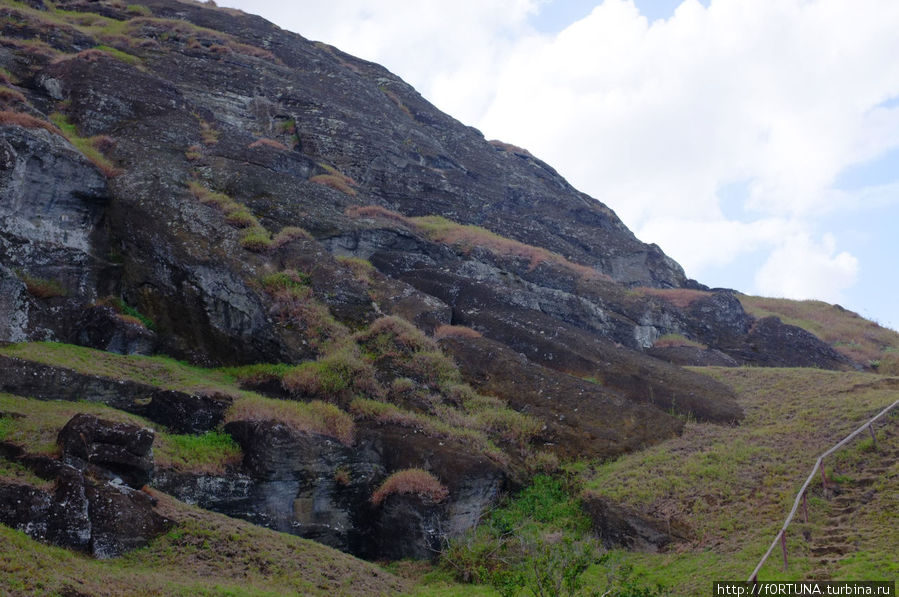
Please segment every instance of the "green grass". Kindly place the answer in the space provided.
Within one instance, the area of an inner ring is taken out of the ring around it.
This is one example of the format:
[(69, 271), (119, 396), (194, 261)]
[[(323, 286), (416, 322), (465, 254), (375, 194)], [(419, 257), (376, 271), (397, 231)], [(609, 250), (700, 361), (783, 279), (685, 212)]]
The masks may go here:
[(58, 111), (49, 115), (50, 120), (57, 126), (67, 140), (74, 146), (106, 176), (110, 178), (117, 176), (119, 171), (107, 157), (96, 148), (92, 139), (80, 136), (75, 125), (69, 122), (66, 116)]
[(165, 462), (174, 469), (217, 473), (224, 472), (226, 465), (240, 462), (242, 455), (241, 449), (230, 435), (217, 431), (210, 431), (201, 435), (165, 435), (162, 439), (161, 446), (154, 451), (157, 459)]
[[(746, 579), (774, 538), (818, 455), (856, 428), (864, 420), (895, 400), (895, 392), (873, 375), (801, 369), (745, 368), (710, 368), (703, 371), (734, 388), (747, 417), (738, 428), (688, 422), (682, 436), (608, 463), (580, 467), (589, 491), (629, 505), (657, 518), (687, 525), (691, 538), (669, 553), (638, 555), (634, 561), (652, 578), (667, 578), (679, 594), (704, 594), (713, 580), (727, 578)], [(893, 556), (888, 541), (896, 541), (895, 531), (883, 531), (883, 522), (859, 522), (861, 531), (874, 538), (868, 547), (860, 547), (858, 570), (874, 579)], [(809, 546), (801, 534), (804, 525), (797, 525), (787, 535), (792, 567), (784, 574), (777, 557), (771, 558), (759, 577), (763, 579), (803, 579), (816, 565), (807, 555)], [(820, 528), (829, 512), (826, 500), (820, 500), (808, 528), (811, 533)], [(833, 579), (860, 578), (848, 568), (833, 568)], [(865, 450), (863, 441), (859, 446), (846, 448), (849, 452)], [(889, 508), (871, 507), (871, 512), (889, 512)], [(820, 483), (813, 484), (813, 498), (820, 490)]]
[(226, 369), (207, 369), (188, 365), (167, 357), (156, 356), (120, 355), (72, 345), (53, 343), (24, 343), (0, 347), (0, 354), (71, 369), (84, 374), (97, 375), (113, 379), (133, 381), (161, 388), (205, 395), (220, 394), (233, 398), (233, 404), (226, 413), (226, 421), (245, 420), (278, 420), (298, 430), (324, 434), (346, 441), (352, 441), (352, 418), (330, 405), (323, 407), (313, 404), (267, 398), (257, 393), (239, 389), (237, 378)]
[(112, 560), (96, 560), (84, 555), (36, 542), (22, 533), (0, 525), (0, 586), (16, 595), (58, 595), (73, 589), (85, 594), (116, 596), (144, 595), (171, 596), (216, 595), (221, 596), (330, 595), (373, 595), (396, 594), (409, 586), (404, 581), (375, 566), (319, 544), (185, 505), (163, 494), (155, 493), (161, 513), (177, 523), (174, 528), (144, 547)]
[(0, 394), (0, 413), (15, 413), (18, 417), (0, 417), (0, 441), (7, 441), (23, 448), (30, 454), (57, 455), (56, 441), (58, 433), (73, 416), (80, 413), (91, 414), (102, 419), (137, 425), (153, 429), (157, 433), (154, 442), (154, 457), (158, 467), (175, 469), (186, 472), (223, 472), (227, 465), (235, 463), (243, 457), (240, 449), (229, 435), (215, 431), (202, 435), (185, 435), (168, 433), (163, 427), (145, 419), (94, 402), (44, 401), (6, 394)]
[(863, 365), (881, 359), (892, 351), (899, 350), (899, 333), (862, 317), (855, 313), (821, 301), (808, 300), (804, 301), (737, 295), (746, 312), (758, 318), (777, 316), (786, 324), (798, 326), (815, 335), (849, 358)]

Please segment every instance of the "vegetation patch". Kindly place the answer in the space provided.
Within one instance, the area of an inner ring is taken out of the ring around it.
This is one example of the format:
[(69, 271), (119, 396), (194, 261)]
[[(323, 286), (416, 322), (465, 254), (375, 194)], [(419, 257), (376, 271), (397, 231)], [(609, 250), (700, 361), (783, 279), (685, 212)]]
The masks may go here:
[(118, 313), (122, 316), (129, 318), (130, 322), (135, 322), (139, 325), (151, 330), (155, 330), (156, 328), (154, 321), (126, 303), (121, 298), (109, 296), (96, 302), (96, 304), (113, 308)]
[(439, 565), (454, 576), (458, 582), (488, 584), (502, 597), (513, 597), (522, 594), (564, 596), (612, 595), (619, 597), (654, 597), (664, 594), (661, 587), (645, 584), (626, 563), (605, 553), (591, 533), (591, 522), (582, 509), (578, 495), (579, 488), (573, 479), (536, 475), (529, 486), (486, 516), (476, 528), (450, 543), (441, 555)]
[[(798, 490), (818, 456), (896, 398), (893, 391), (871, 374), (838, 372), (807, 369), (745, 368), (693, 368), (733, 387), (747, 418), (737, 427), (688, 422), (682, 436), (607, 463), (588, 465), (580, 472), (586, 479), (587, 491), (624, 504), (656, 519), (689, 524), (691, 539), (668, 553), (634, 557), (638, 567), (654, 579), (667, 579), (679, 594), (699, 594), (721, 575), (736, 578), (748, 576), (780, 528)], [(763, 580), (804, 579), (816, 565), (805, 537), (821, 533), (829, 502), (823, 497), (819, 479), (811, 487), (809, 524), (798, 522), (787, 535), (791, 566), (785, 573), (776, 558), (772, 558), (759, 575)], [(877, 578), (889, 548), (870, 546), (865, 555), (871, 562), (867, 572), (855, 578)], [(828, 570), (828, 578), (847, 578), (840, 560)], [(826, 462), (831, 478), (838, 461)], [(880, 537), (875, 527), (858, 531)]]
[(357, 257), (347, 256), (337, 256), (335, 260), (350, 271), (356, 280), (365, 284), (371, 284), (377, 270), (368, 260)]
[(282, 151), (290, 150), (287, 146), (280, 142), (276, 140), (268, 138), (260, 138), (253, 142), (248, 145), (248, 149), (253, 149), (262, 147), (266, 147)]
[(293, 368), (283, 375), (282, 384), (285, 389), (293, 393), (307, 397), (315, 397), (348, 403), (355, 395), (374, 396), (382, 396), (384, 392), (375, 378), (374, 370), (369, 362), (363, 359), (358, 349), (354, 344), (346, 343), (336, 350), (332, 350), (318, 360), (305, 363)]
[(635, 288), (635, 292), (648, 296), (658, 297), (675, 306), (683, 309), (687, 308), (696, 301), (711, 295), (711, 292), (681, 288), (665, 289), (646, 287)]
[(274, 308), (282, 325), (291, 330), (299, 331), (315, 350), (322, 351), (327, 343), (344, 337), (349, 333), (345, 327), (334, 319), (327, 307), (316, 299), (307, 274), (296, 270), (283, 270), (283, 271), (265, 276), (261, 281), (262, 288), (274, 301)]
[(227, 412), (225, 421), (276, 421), (284, 424), (297, 431), (324, 435), (335, 438), (342, 443), (349, 446), (353, 444), (355, 435), (355, 424), (352, 417), (335, 405), (320, 401), (302, 402), (271, 399), (256, 395), (244, 395), (234, 402)]
[(55, 134), (62, 136), (62, 132), (55, 126), (49, 122), (35, 117), (25, 113), (7, 110), (2, 110), (0, 113), (0, 125), (7, 126), (13, 125), (28, 128), (41, 128)]
[(370, 500), (373, 505), (378, 506), (390, 495), (405, 494), (415, 495), (439, 503), (446, 499), (449, 494), (448, 489), (431, 473), (419, 468), (411, 468), (395, 472), (385, 479), (372, 494)]
[(560, 255), (551, 251), (504, 237), (478, 226), (459, 224), (441, 216), (408, 217), (379, 206), (352, 206), (346, 210), (346, 215), (355, 218), (381, 219), (400, 224), (435, 242), (439, 242), (451, 246), (466, 255), (476, 249), (485, 250), (499, 257), (518, 259), (527, 262), (527, 267), (532, 270), (543, 264), (558, 267), (584, 282), (611, 281), (610, 277), (590, 267), (572, 262)]
[(25, 285), (27, 292), (36, 298), (43, 299), (66, 296), (68, 292), (61, 283), (55, 280), (48, 279), (37, 277), (21, 271), (17, 271), (17, 276)]
[(434, 332), (434, 337), (437, 339), (452, 338), (463, 338), (472, 339), (482, 337), (482, 334), (476, 330), (468, 327), (455, 325), (439, 325)]
[(112, 163), (98, 148), (97, 144), (103, 141), (97, 138), (85, 138), (80, 136), (75, 125), (69, 122), (66, 116), (58, 111), (50, 115), (50, 119), (58, 128), (66, 139), (74, 146), (108, 178), (112, 178), (118, 175), (119, 171)]
[(666, 334), (661, 336), (653, 343), (653, 347), (657, 348), (678, 347), (685, 347), (698, 348), (704, 350), (708, 349), (708, 346), (699, 342), (690, 339), (680, 334), (675, 334)]
[(773, 316), (779, 317), (784, 323), (802, 328), (816, 336), (850, 359), (864, 365), (869, 365), (876, 361), (881, 360), (892, 351), (899, 351), (899, 333), (862, 317), (837, 305), (833, 305), (820, 301), (807, 300), (803, 301), (738, 295), (738, 299), (749, 314), (757, 318)]
[(271, 247), (277, 249), (290, 243), (297, 240), (312, 240), (313, 238), (311, 234), (301, 227), (292, 226), (288, 226), (281, 229), (278, 233), (272, 240)]
[(498, 140), (491, 140), (487, 142), (498, 150), (508, 153), (517, 154), (533, 158), (534, 156), (527, 150), (518, 146)]
[(154, 453), (157, 465), (161, 467), (170, 467), (180, 471), (200, 472), (212, 474), (221, 474), (226, 472), (228, 466), (239, 463), (243, 457), (239, 446), (229, 434), (213, 430), (201, 435), (180, 435), (166, 434), (154, 445)]
[(19, 91), (10, 87), (4, 85), (0, 87), (0, 104), (6, 105), (23, 104), (28, 104), (27, 98)]

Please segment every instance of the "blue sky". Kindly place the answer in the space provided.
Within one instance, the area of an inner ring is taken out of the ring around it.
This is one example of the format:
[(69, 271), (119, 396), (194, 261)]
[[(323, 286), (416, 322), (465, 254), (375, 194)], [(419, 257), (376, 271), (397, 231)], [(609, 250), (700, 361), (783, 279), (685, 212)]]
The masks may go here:
[(262, 15), (283, 27), (382, 64), (405, 79), (441, 109), (492, 137), (523, 146), (555, 167), (577, 187), (609, 205), (642, 240), (656, 243), (685, 267), (688, 275), (710, 286), (730, 287), (753, 294), (820, 299), (839, 304), (896, 329), (899, 325), (899, 283), (895, 275), (899, 240), (899, 4), (896, 0), (464, 0), (331, 0), (327, 3), (286, 3), (275, 0), (226, 0), (219, 3)]

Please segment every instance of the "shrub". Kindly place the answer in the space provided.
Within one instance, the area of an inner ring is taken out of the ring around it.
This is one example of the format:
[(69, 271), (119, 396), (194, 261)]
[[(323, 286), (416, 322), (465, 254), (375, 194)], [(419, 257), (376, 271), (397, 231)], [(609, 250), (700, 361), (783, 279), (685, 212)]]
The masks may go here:
[(282, 379), (282, 385), (286, 390), (298, 394), (323, 398), (348, 400), (354, 395), (383, 396), (383, 390), (377, 383), (372, 366), (360, 357), (356, 345), (347, 344), (330, 352), (316, 361), (304, 363), (285, 373)]
[(199, 124), (202, 143), (207, 146), (215, 145), (219, 139), (220, 133), (212, 127), (213, 126), (197, 114), (195, 114)]
[(262, 147), (267, 147), (279, 150), (288, 150), (289, 148), (285, 145), (277, 140), (266, 138), (261, 138), (248, 145), (248, 148), (252, 149)]
[(246, 208), (241, 206), (227, 214), (226, 221), (231, 225), (238, 228), (249, 228), (253, 227), (258, 228), (262, 228), (255, 216)]
[(390, 495), (399, 494), (414, 494), (437, 503), (441, 502), (448, 497), (449, 491), (434, 475), (422, 469), (412, 468), (399, 471), (392, 474), (380, 484), (370, 498), (373, 505), (378, 506)]
[(263, 226), (254, 226), (246, 229), (240, 241), (241, 245), (248, 250), (255, 252), (262, 252), (268, 250), (272, 245), (270, 234)]
[(385, 316), (376, 320), (366, 329), (357, 333), (356, 340), (367, 351), (379, 356), (390, 356), (409, 355), (418, 351), (437, 351), (438, 347), (434, 341), (426, 336), (422, 331), (406, 320), (395, 316)]
[(434, 336), (436, 339), (453, 338), (466, 338), (470, 339), (482, 337), (482, 334), (476, 330), (468, 327), (453, 325), (439, 325), (434, 332)]

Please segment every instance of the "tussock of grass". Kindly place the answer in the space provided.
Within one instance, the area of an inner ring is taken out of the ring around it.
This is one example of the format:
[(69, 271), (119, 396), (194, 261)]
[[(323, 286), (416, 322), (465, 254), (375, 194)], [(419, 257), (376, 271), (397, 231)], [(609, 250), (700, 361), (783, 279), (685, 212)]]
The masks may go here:
[(28, 104), (27, 98), (19, 91), (6, 86), (0, 86), (0, 104), (6, 105), (21, 104)]
[(899, 334), (895, 331), (863, 318), (855, 313), (821, 301), (806, 300), (802, 301), (738, 295), (740, 302), (748, 313), (758, 318), (777, 316), (786, 324), (798, 326), (813, 334), (847, 357), (864, 365), (882, 359), (891, 351), (899, 350)]
[(154, 444), (154, 454), (158, 466), (173, 468), (180, 471), (201, 472), (213, 474), (221, 474), (225, 472), (228, 466), (239, 463), (243, 457), (239, 446), (230, 435), (217, 431), (210, 431), (201, 435), (178, 435), (166, 434)]
[(704, 350), (708, 348), (706, 345), (696, 341), (691, 340), (680, 334), (666, 334), (661, 336), (653, 343), (653, 347), (663, 348), (668, 347), (689, 347), (702, 349)]
[(288, 226), (281, 229), (278, 233), (272, 240), (271, 248), (279, 248), (291, 242), (302, 239), (307, 240), (312, 240), (312, 235), (303, 228), (294, 226)]
[(311, 177), (309, 181), (313, 183), (325, 186), (343, 193), (350, 196), (354, 196), (358, 193), (353, 187), (354, 183), (349, 178), (342, 175), (334, 174), (320, 174)]
[(316, 361), (307, 362), (293, 368), (284, 374), (282, 381), (284, 388), (293, 393), (308, 397), (315, 397), (346, 402), (355, 395), (360, 394), (368, 396), (382, 396), (384, 392), (375, 378), (375, 373), (371, 364), (362, 358), (357, 346), (349, 343), (331, 351)]
[(250, 251), (260, 253), (266, 251), (272, 247), (273, 243), (270, 232), (262, 226), (251, 226), (253, 227), (245, 228), (240, 240), (241, 246)]
[(372, 494), (370, 500), (373, 505), (378, 506), (391, 495), (400, 494), (412, 494), (439, 503), (446, 499), (449, 494), (448, 489), (431, 473), (422, 469), (412, 468), (395, 472), (385, 479)]
[(373, 280), (376, 270), (372, 264), (368, 260), (356, 257), (346, 256), (339, 256), (335, 259), (350, 271), (353, 275), (355, 279), (365, 284), (371, 284)]

